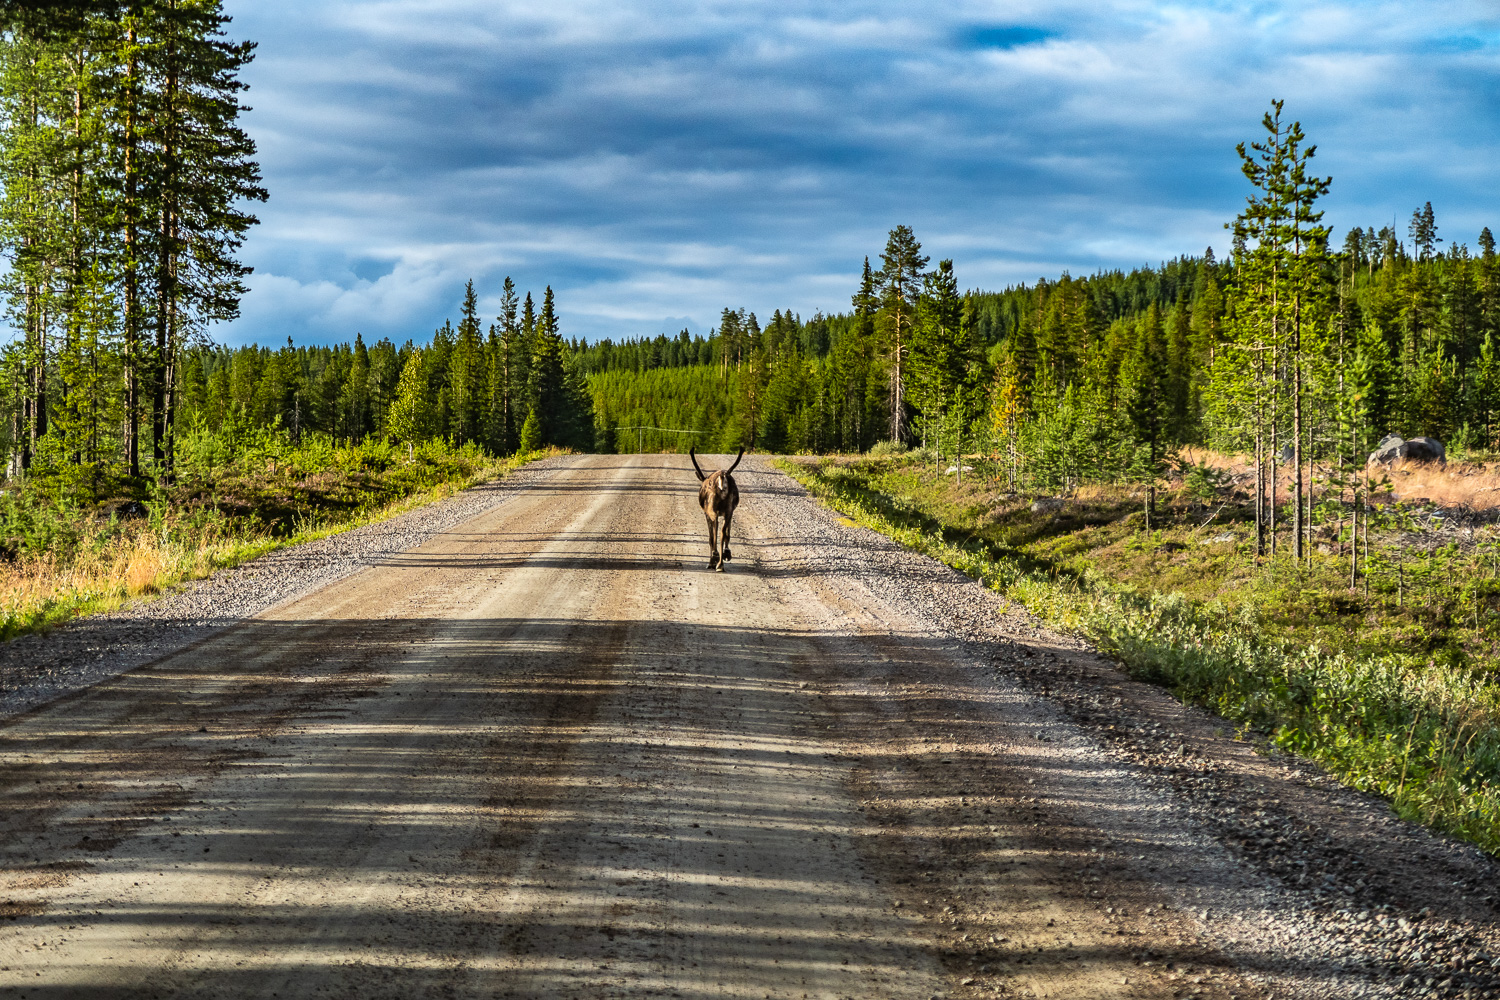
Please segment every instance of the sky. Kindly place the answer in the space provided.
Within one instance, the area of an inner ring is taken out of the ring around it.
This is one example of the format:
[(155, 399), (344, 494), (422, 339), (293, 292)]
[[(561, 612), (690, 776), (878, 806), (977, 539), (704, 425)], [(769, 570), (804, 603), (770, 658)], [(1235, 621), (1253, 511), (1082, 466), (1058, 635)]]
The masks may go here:
[(223, 344), (332, 343), (363, 337), (422, 341), (458, 309), (466, 281), (473, 279), (486, 321), (494, 319), (504, 276), (535, 296), (554, 287), (564, 336), (589, 340), (709, 331), (723, 309), (846, 312), (866, 254), (876, 264), (892, 227), (909, 225), (933, 260), (952, 258), (961, 287), (990, 289), (1228, 249), (1225, 228), (1249, 195), (1234, 145), (1261, 136), (1260, 119), (1276, 97), (1318, 148), (1314, 166), (1334, 181), (1323, 203), (1337, 243), (1351, 225), (1395, 226), (1404, 239), (1412, 210), (1431, 200), (1441, 238), (1474, 246), (1481, 227), (1500, 229), (1500, 0), (1423, 3), (1030, 3), (588, 2), (225, 0), (230, 36), (257, 41), (242, 124), (255, 140), (269, 195), (241, 255), (254, 268), (240, 318), (211, 332)]

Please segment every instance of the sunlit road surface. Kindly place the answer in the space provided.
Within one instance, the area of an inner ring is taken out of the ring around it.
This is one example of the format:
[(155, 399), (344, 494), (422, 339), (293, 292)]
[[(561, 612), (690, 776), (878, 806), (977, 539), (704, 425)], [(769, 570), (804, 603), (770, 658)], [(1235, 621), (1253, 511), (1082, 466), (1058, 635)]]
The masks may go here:
[[(921, 813), (923, 801), (978, 793), (922, 786), (945, 748), (892, 739), (925, 711), (918, 694), (892, 695), (890, 670), (931, 677), (954, 669), (948, 651), (808, 567), (758, 514), (790, 481), (747, 465), (729, 572), (711, 573), (692, 471), (676, 456), (580, 457), (536, 487), (422, 545), (220, 633), (217, 637), (0, 726), (0, 995), (47, 997), (906, 997), (1011, 995), (1155, 996), (1154, 987), (1121, 984), (1132, 965), (1086, 897), (1069, 902), (1018, 856), (1070, 869), (1072, 847), (1060, 833), (1054, 858), (1006, 832), (1031, 825), (1031, 814), (943, 817)], [(981, 890), (1007, 934), (941, 919), (947, 894)], [(867, 814), (863, 799), (906, 787), (906, 813)], [(995, 969), (949, 951), (962, 932), (991, 948)]]

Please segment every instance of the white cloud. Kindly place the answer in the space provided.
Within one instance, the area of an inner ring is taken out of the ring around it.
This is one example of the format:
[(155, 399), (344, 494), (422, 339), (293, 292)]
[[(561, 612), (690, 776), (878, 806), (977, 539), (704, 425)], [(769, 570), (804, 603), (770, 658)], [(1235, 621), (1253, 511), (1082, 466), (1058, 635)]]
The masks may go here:
[[(934, 258), (954, 256), (963, 285), (1000, 284), (1104, 266), (1132, 267), (1218, 244), (1243, 195), (1232, 144), (1253, 137), (1271, 96), (1286, 98), (1288, 116), (1303, 119), (1336, 186), (1326, 204), (1335, 226), (1372, 223), (1432, 198), (1443, 235), (1472, 227), (1492, 208), (1492, 166), (1500, 139), (1500, 21), (1478, 0), (1434, 7), (1340, 3), (955, 3), (921, 12), (888, 1), (859, 8), (823, 3), (479, 3), (474, 0), (322, 4), (229, 0), (234, 32), (260, 41), (245, 124), (258, 140), (271, 197), (245, 250), (257, 269), (239, 321), (218, 333), (227, 340), (423, 336), (455, 311), (464, 280), (473, 277), (490, 303), (505, 273), (536, 292), (552, 283), (571, 335), (655, 335), (667, 316), (711, 326), (722, 307), (844, 310), (863, 254), (877, 255), (892, 224), (912, 224)], [(1017, 44), (988, 47), (979, 31), (1013, 29)]]

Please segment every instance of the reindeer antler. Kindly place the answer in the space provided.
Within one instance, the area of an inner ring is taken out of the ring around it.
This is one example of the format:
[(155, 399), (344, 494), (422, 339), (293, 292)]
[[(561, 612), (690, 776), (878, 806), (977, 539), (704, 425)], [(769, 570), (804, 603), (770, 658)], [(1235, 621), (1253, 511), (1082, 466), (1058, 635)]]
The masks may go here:
[(690, 447), (690, 458), (700, 481), (706, 480), (706, 477), (696, 461), (695, 451), (695, 447)]
[(726, 475), (733, 472), (734, 468), (738, 465), (743, 456), (745, 450), (742, 446), (734, 462), (726, 471)]

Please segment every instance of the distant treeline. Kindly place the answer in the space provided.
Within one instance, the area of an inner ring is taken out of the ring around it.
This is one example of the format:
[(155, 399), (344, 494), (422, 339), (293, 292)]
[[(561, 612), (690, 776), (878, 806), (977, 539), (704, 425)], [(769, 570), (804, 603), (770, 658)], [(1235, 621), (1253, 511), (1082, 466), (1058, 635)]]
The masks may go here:
[[(1353, 228), (1335, 248), (1316, 204), (1332, 183), (1311, 173), (1313, 150), (1298, 124), (1283, 121), (1279, 101), (1263, 119), (1264, 138), (1237, 149), (1253, 195), (1231, 225), (1231, 256), (1178, 259), (1158, 268), (1047, 281), (994, 293), (958, 293), (951, 260), (932, 269), (909, 228), (893, 229), (876, 271), (867, 262), (849, 314), (802, 319), (779, 310), (762, 329), (753, 314), (726, 310), (708, 344), (681, 337), (675, 355), (670, 341), (599, 346), (590, 370), (596, 423), (686, 427), (723, 449), (739, 443), (776, 451), (864, 450), (879, 440), (930, 445), (943, 454), (983, 453), (1017, 488), (1063, 491), (1086, 481), (1138, 481), (1150, 500), (1175, 448), (1192, 443), (1253, 456), (1258, 547), (1276, 547), (1278, 520), (1290, 521), (1293, 554), (1304, 555), (1314, 492), (1361, 504), (1371, 485), (1355, 475), (1380, 437), (1431, 435), (1462, 451), (1500, 449), (1500, 271), (1490, 229), (1476, 233), (1476, 250), (1457, 240), (1443, 246), (1431, 203), (1414, 210), (1404, 241), (1394, 229)], [(1277, 463), (1292, 470), (1291, 495), (1278, 495)], [(718, 374), (717, 392), (707, 392), (701, 368)]]
[(590, 450), (594, 436), (588, 393), (571, 348), (560, 336), (553, 292), (548, 286), (539, 310), (528, 292), (522, 304), (509, 277), (503, 284), (501, 315), (486, 329), (477, 312), (477, 297), (472, 281), (466, 288), (458, 324), (446, 323), (420, 346), (409, 340), (399, 347), (386, 338), (368, 347), (359, 335), (352, 346), (270, 348), (193, 347), (184, 352), (181, 364), (181, 421), (215, 431), (238, 424), (282, 427), (295, 439), (308, 432), (323, 432), (341, 440), (358, 441), (373, 436), (408, 442), (444, 437), (456, 444), (476, 443), (499, 455), (551, 445)]

